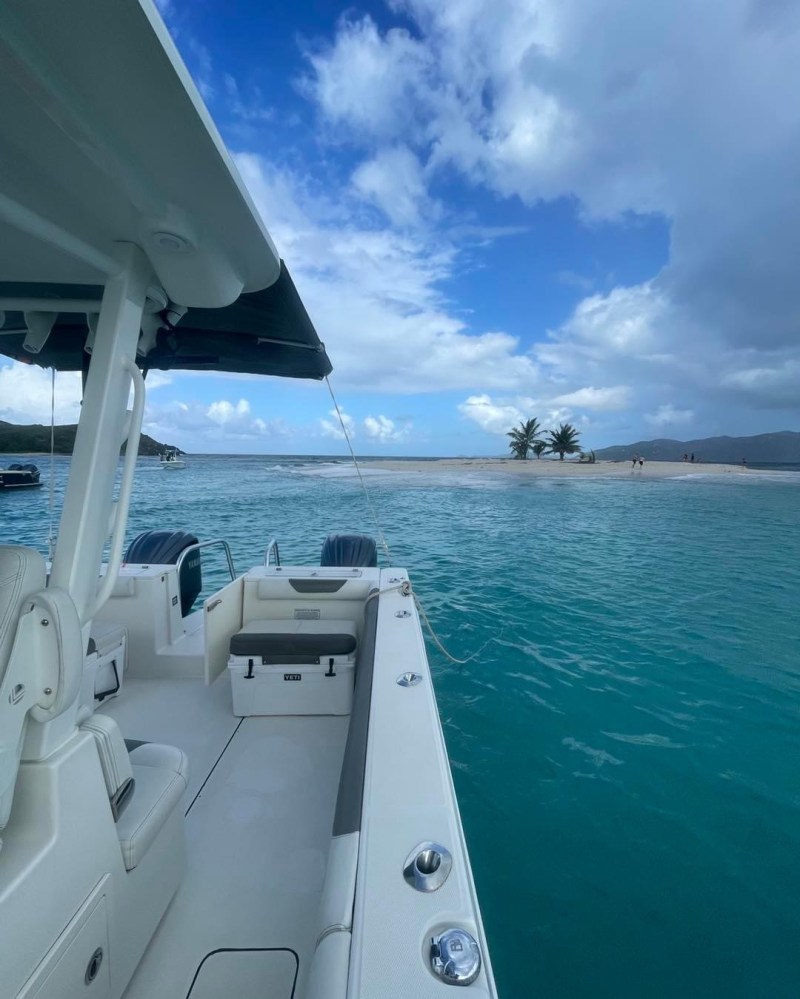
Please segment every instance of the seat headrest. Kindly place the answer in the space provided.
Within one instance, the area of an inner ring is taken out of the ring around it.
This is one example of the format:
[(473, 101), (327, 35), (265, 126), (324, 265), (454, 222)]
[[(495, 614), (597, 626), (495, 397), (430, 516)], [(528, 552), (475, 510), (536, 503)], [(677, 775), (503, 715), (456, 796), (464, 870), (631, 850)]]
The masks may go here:
[(0, 546), (0, 681), (2, 681), (10, 656), (16, 634), (20, 614), (28, 599), (46, 586), (46, 565), (43, 556), (33, 549), (22, 546)]

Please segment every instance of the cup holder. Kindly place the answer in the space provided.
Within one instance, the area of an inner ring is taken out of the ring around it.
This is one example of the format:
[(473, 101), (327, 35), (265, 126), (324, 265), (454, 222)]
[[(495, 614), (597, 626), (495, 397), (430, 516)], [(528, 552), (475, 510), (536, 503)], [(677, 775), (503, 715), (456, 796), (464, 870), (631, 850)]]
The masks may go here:
[(421, 851), (417, 854), (414, 861), (415, 868), (418, 873), (423, 876), (434, 874), (441, 864), (442, 856), (440, 852), (432, 848)]
[(423, 892), (433, 892), (442, 886), (449, 875), (452, 865), (452, 856), (446, 848), (433, 842), (422, 842), (409, 855), (405, 862), (403, 869), (403, 876), (407, 883), (416, 890)]
[(415, 686), (420, 683), (422, 679), (421, 675), (412, 671), (407, 671), (400, 675), (396, 680), (397, 684), (403, 687), (410, 687)]

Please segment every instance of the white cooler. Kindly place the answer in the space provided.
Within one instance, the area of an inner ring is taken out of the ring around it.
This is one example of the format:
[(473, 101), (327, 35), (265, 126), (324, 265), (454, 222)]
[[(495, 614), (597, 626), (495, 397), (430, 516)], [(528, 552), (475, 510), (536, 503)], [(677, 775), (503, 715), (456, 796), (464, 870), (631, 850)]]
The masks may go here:
[(232, 689), (233, 713), (238, 716), (265, 715), (347, 715), (351, 710), (355, 666), (356, 632), (353, 621), (325, 620), (255, 620), (231, 638), (228, 667)]

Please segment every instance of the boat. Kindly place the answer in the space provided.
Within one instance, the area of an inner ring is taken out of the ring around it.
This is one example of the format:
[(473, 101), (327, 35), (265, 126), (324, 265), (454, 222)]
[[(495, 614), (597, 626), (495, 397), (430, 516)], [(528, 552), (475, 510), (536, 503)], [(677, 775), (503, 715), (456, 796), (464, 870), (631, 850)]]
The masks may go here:
[(186, 462), (180, 456), (180, 452), (175, 449), (168, 449), (160, 455), (160, 466), (163, 470), (168, 471), (182, 469), (186, 467)]
[[(365, 537), (333, 535), (313, 566), (281, 563), (278, 542), (262, 539), (247, 571), (238, 572), (225, 541), (184, 532), (179, 508), (163, 510), (162, 522), (124, 549), (149, 369), (208, 370), (322, 380), (332, 369), (328, 353), (153, 3), (148, 0), (10, 0), (0, 6), (0, 122), (4, 162), (0, 185), (0, 352), (16, 360), (84, 375), (83, 402), (52, 560), (5, 537), (0, 556), (0, 992), (25, 999), (207, 999), (213, 997), (293, 999), (436, 999), (455, 989), (485, 999), (496, 991), (411, 580), (405, 569), (378, 562), (375, 544)], [(219, 554), (228, 566), (230, 581), (203, 600), (198, 597), (203, 564)]]
[(13, 463), (5, 469), (0, 469), (0, 490), (34, 488), (41, 486), (40, 472), (37, 466), (31, 463)]

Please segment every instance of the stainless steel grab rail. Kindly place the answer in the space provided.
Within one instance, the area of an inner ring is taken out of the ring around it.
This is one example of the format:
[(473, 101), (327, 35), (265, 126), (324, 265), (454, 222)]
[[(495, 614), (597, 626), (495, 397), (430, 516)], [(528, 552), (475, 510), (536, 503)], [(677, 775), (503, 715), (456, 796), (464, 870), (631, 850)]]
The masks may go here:
[(280, 567), (281, 563), (277, 538), (273, 538), (269, 542), (266, 548), (264, 559), (264, 565), (269, 566), (272, 553), (274, 552), (275, 558), (275, 566)]
[(191, 545), (184, 549), (181, 553), (176, 564), (176, 568), (179, 575), (183, 563), (187, 556), (194, 551), (213, 546), (220, 545), (224, 548), (230, 574), (231, 580), (236, 580), (236, 573), (229, 544), (223, 539), (215, 539), (207, 541), (199, 542)]

